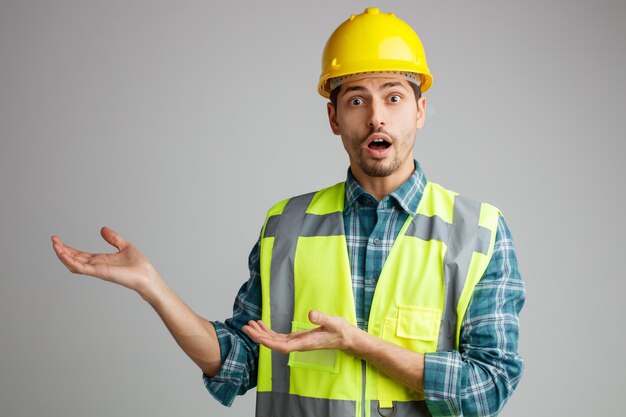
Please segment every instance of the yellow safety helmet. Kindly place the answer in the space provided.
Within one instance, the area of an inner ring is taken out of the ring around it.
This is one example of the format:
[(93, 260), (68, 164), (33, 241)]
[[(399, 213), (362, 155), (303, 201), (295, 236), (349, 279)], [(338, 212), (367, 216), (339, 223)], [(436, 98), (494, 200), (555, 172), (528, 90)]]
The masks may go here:
[(319, 80), (318, 91), (324, 98), (329, 98), (330, 92), (329, 79), (353, 74), (369, 72), (410, 72), (419, 74), (421, 81), (421, 92), (427, 91), (432, 83), (432, 77), (427, 65), (424, 49), (418, 36), (411, 27), (392, 13), (380, 12), (378, 8), (367, 8), (364, 12), (358, 15), (353, 15), (336, 29), (327, 41), (322, 58), (322, 72)]

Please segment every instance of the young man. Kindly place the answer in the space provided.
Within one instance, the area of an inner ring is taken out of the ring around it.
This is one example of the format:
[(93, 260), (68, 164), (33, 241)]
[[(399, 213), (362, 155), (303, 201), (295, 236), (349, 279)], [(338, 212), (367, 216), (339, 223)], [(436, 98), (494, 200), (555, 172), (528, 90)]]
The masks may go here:
[(133, 289), (154, 307), (180, 346), (203, 371), (207, 388), (220, 402), (229, 405), (236, 396), (257, 385), (257, 416), (408, 416), (497, 415), (521, 378), (523, 363), (517, 354), (518, 316), (524, 302), (524, 292), (510, 235), (500, 211), (488, 204), (476, 202), (428, 181), (412, 155), (416, 132), (424, 125), (426, 100), (421, 94), (433, 83), (419, 38), (408, 25), (394, 16), (371, 8), (343, 23), (331, 36), (325, 48), (318, 92), (331, 100), (327, 106), (331, 131), (340, 136), (351, 163), (346, 182), (281, 202), (269, 210), (260, 238), (250, 256), (250, 278), (237, 295), (233, 317), (224, 323), (207, 321), (194, 313), (172, 292), (144, 255), (109, 228), (102, 228), (102, 237), (120, 250), (114, 254), (89, 254), (70, 248), (53, 236), (54, 251), (71, 272), (95, 276)]

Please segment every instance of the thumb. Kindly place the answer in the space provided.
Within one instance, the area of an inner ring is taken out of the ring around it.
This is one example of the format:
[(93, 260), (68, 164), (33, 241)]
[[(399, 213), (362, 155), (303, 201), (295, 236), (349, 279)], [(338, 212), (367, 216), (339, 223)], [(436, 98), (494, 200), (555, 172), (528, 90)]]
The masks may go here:
[(315, 310), (310, 310), (309, 315), (309, 319), (311, 323), (323, 326), (327, 323), (328, 317), (327, 315), (319, 311)]
[(106, 241), (113, 246), (120, 250), (124, 249), (129, 243), (124, 239), (112, 229), (108, 227), (104, 226), (101, 230), (101, 235), (104, 239)]

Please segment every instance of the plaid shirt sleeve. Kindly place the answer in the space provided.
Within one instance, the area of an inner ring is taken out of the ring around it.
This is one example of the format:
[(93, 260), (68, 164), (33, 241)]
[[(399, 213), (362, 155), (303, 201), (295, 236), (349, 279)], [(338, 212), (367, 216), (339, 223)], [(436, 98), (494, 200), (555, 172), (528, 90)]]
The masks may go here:
[(248, 262), (250, 273), (250, 278), (240, 289), (235, 300), (233, 308), (233, 317), (223, 322), (212, 322), (215, 328), (220, 346), (222, 366), (219, 372), (213, 378), (203, 374), (204, 384), (210, 393), (223, 405), (230, 406), (237, 395), (241, 395), (257, 385), (258, 344), (248, 337), (241, 329), (250, 320), (261, 320), (261, 300), (260, 263), (260, 245), (258, 241), (250, 253)]
[(525, 298), (525, 288), (518, 269), (517, 259), (510, 232), (502, 216), (500, 216), (493, 256), (483, 276), (476, 287), (461, 328), (459, 350), (430, 353), (425, 355), (424, 392), (427, 405), (433, 416), (493, 416), (497, 415), (520, 381), (524, 366), (522, 358), (517, 354), (519, 327), (519, 313), (523, 306)]

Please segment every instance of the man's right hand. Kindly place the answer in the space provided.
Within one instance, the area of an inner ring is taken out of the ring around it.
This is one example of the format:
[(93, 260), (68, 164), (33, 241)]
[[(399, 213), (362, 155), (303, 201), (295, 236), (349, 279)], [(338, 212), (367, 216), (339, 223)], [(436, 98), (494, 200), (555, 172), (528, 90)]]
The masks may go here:
[(105, 240), (119, 250), (115, 254), (94, 254), (80, 251), (63, 244), (57, 236), (52, 236), (53, 248), (62, 263), (73, 273), (89, 275), (127, 287), (139, 293), (156, 311), (178, 344), (206, 375), (213, 376), (218, 372), (221, 366), (220, 348), (215, 330), (212, 323), (196, 314), (170, 289), (146, 257), (136, 248), (111, 229), (103, 226), (100, 233)]
[(81, 251), (63, 244), (59, 237), (52, 235), (53, 248), (61, 262), (73, 273), (92, 276), (121, 285), (136, 291), (143, 296), (153, 282), (160, 278), (157, 271), (150, 263), (147, 257), (113, 230), (104, 226), (101, 230), (101, 234), (105, 241), (118, 249), (118, 253), (106, 254), (94, 254)]

